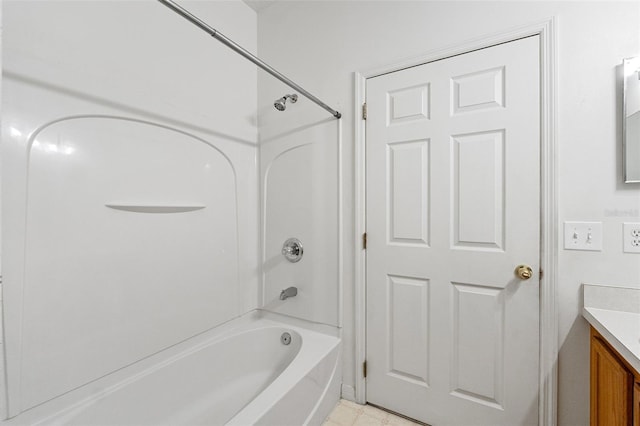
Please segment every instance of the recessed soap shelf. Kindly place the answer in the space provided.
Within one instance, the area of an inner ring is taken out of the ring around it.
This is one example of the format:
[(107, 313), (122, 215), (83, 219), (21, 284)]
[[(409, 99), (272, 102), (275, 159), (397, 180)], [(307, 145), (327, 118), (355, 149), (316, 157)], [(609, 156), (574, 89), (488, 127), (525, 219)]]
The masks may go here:
[(144, 205), (122, 204), (111, 203), (109, 204), (105, 204), (106, 207), (117, 210), (140, 213), (178, 213), (194, 211), (203, 209), (207, 206), (199, 205)]

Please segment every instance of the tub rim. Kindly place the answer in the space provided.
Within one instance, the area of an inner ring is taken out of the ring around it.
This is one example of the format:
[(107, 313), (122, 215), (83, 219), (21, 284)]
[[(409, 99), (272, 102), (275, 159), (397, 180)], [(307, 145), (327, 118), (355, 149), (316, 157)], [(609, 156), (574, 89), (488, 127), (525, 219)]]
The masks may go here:
[[(287, 367), (262, 391), (265, 392), (296, 362), (305, 349), (305, 342), (311, 337), (316, 336), (327, 342), (333, 342), (331, 349), (340, 343), (340, 330), (336, 327), (306, 321), (281, 315), (258, 310), (254, 310), (249, 312), (173, 345), (113, 372), (40, 404), (8, 419), (0, 421), (1, 424), (12, 425), (30, 424), (35, 425), (58, 423), (75, 411), (80, 411), (124, 387), (189, 355), (230, 338), (260, 329), (277, 328), (297, 333), (302, 340), (298, 351)], [(256, 399), (259, 395), (243, 407), (240, 412)]]

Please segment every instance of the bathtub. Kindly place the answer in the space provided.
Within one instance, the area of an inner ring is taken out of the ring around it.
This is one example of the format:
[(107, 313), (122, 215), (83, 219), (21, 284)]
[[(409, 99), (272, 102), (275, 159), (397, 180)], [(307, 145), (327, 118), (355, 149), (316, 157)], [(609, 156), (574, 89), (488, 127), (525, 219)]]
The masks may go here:
[[(68, 405), (61, 408), (66, 402), (53, 400), (7, 421), (2, 424), (70, 425), (256, 425), (286, 425), (321, 424), (339, 398), (340, 366), (339, 358), (340, 340), (335, 333), (313, 330), (295, 323), (285, 317), (275, 319), (275, 314), (254, 313), (244, 317), (169, 349), (168, 354), (158, 354), (151, 359), (144, 361), (142, 366), (129, 366), (127, 371), (118, 372), (116, 378), (105, 378), (86, 386), (85, 397), (72, 403), (73, 396), (65, 395)], [(284, 333), (288, 333), (290, 340), (287, 345), (281, 341)], [(76, 399), (82, 396), (83, 390), (76, 390)]]

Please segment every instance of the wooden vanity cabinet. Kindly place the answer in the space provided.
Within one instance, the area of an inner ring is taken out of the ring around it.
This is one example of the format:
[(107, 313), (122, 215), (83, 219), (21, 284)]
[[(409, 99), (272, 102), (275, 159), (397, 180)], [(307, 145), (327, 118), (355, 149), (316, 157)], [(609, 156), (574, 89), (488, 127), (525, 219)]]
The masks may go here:
[(595, 329), (591, 328), (590, 404), (590, 426), (640, 426), (640, 376), (606, 341)]
[(634, 421), (633, 426), (640, 426), (640, 377), (636, 376), (636, 382), (634, 386), (633, 409), (633, 417)]

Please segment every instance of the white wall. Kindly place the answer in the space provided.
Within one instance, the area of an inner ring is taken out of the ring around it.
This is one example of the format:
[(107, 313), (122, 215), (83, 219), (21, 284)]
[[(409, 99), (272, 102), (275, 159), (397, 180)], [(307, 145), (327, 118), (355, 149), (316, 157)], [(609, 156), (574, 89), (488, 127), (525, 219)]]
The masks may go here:
[[(391, 63), (471, 39), (556, 16), (558, 24), (558, 94), (559, 230), (565, 220), (603, 221), (604, 243), (602, 252), (560, 251), (558, 286), (560, 334), (559, 383), (559, 425), (588, 425), (588, 326), (581, 316), (581, 282), (640, 287), (640, 256), (622, 253), (622, 221), (640, 221), (640, 186), (621, 184), (620, 118), (621, 114), (620, 67), (623, 58), (640, 55), (640, 4), (636, 2), (410, 2), (388, 1), (364, 2), (280, 2), (260, 12), (258, 22), (259, 49), (261, 57), (329, 104), (343, 112), (343, 135), (344, 269), (344, 384), (354, 384), (353, 296), (354, 228), (353, 72)], [(270, 132), (271, 103), (285, 91), (280, 83), (259, 75), (259, 112), (261, 116), (261, 132)], [(294, 123), (312, 122), (328, 115), (317, 107), (307, 106)], [(336, 174), (338, 165), (333, 163), (331, 170)]]
[[(149, 177), (143, 170), (158, 170), (158, 164), (169, 165), (167, 174), (138, 188), (138, 194), (158, 196), (163, 188), (177, 198), (195, 196), (199, 190), (213, 197), (220, 186), (226, 188), (225, 197), (207, 201), (208, 219), (201, 215), (181, 237), (193, 233), (210, 252), (211, 266), (225, 258), (225, 276), (209, 276), (212, 270), (196, 271), (190, 266), (194, 257), (180, 257), (179, 239), (174, 240), (175, 264), (169, 261), (157, 266), (155, 272), (169, 268), (170, 272), (132, 289), (137, 295), (147, 286), (148, 303), (133, 309), (130, 319), (150, 332), (132, 338), (131, 345), (115, 346), (88, 359), (82, 357), (92, 344), (77, 338), (72, 342), (83, 349), (66, 353), (66, 363), (75, 363), (87, 379), (100, 368), (87, 368), (110, 362), (116, 359), (125, 364), (150, 354), (143, 350), (159, 350), (154, 344), (170, 345), (257, 307), (259, 272), (258, 262), (259, 242), (256, 105), (257, 101), (257, 68), (155, 1), (7, 1), (3, 2), (2, 160), (4, 309), (10, 401), (14, 415), (20, 409), (19, 392), (21, 353), (19, 348), (29, 351), (20, 334), (33, 325), (45, 334), (47, 325), (59, 319), (51, 317), (24, 316), (22, 303), (22, 286), (40, 276), (40, 282), (47, 290), (47, 273), (56, 271), (29, 270), (29, 250), (24, 251), (27, 202), (31, 218), (39, 216), (46, 228), (48, 212), (53, 221), (65, 214), (54, 215), (58, 202), (53, 199), (50, 212), (37, 204), (65, 186), (53, 183), (61, 174), (54, 174), (51, 180), (35, 178), (49, 165), (61, 161), (52, 156), (38, 164), (28, 140), (38, 127), (61, 118), (84, 114), (106, 114), (151, 122), (193, 135), (222, 152), (229, 162), (209, 148), (194, 151), (185, 137), (156, 126), (156, 132), (130, 128), (117, 136), (150, 151), (147, 156), (126, 146), (122, 151), (108, 151), (124, 141), (115, 139), (118, 127), (89, 127), (98, 133), (83, 146), (89, 155), (78, 154), (70, 171), (78, 165), (88, 168), (70, 181), (69, 193), (93, 180), (94, 174), (123, 178), (120, 189), (130, 190)], [(240, 0), (211, 2), (187, 1), (180, 3), (249, 50), (256, 51), (256, 14)], [(66, 294), (52, 294), (50, 303), (61, 298), (63, 303), (40, 310), (42, 316), (48, 311), (86, 313), (86, 323), (111, 315), (103, 307), (120, 306), (127, 317), (127, 291), (121, 292), (122, 303), (89, 296), (95, 306), (71, 290)], [(77, 264), (103, 261), (103, 266), (121, 267), (120, 252), (107, 253), (89, 235), (69, 235), (69, 241), (82, 241), (82, 245), (67, 248), (69, 253), (80, 253)], [(208, 154), (215, 171), (186, 185), (195, 191), (176, 191), (187, 174), (170, 177), (179, 167), (206, 161)], [(159, 316), (165, 325), (145, 323), (145, 309), (174, 292), (181, 294), (172, 300), (178, 306), (188, 298), (203, 315), (196, 318), (188, 309), (182, 313), (169, 302), (149, 313), (146, 321)], [(199, 220), (213, 222), (228, 217), (231, 211), (234, 217), (221, 236), (195, 232)], [(123, 261), (153, 267), (156, 255), (167, 247), (149, 248)], [(50, 184), (53, 191), (36, 200), (25, 195), (25, 189)], [(76, 382), (28, 398), (23, 394), (23, 409)], [(218, 296), (192, 288), (189, 276), (218, 289)], [(93, 167), (91, 161), (99, 160), (101, 152), (114, 161), (110, 171)], [(85, 291), (90, 286), (62, 281), (60, 289)], [(119, 315), (101, 325), (116, 329), (123, 320)], [(95, 281), (111, 281), (118, 271), (113, 275), (97, 273)], [(82, 252), (94, 254), (91, 261), (82, 260)], [(163, 146), (155, 156), (148, 147)], [(193, 294), (208, 294), (208, 298), (194, 298)], [(66, 331), (54, 329), (50, 338)], [(105, 330), (96, 328), (95, 335), (102, 336)], [(134, 159), (142, 166), (137, 174)], [(191, 155), (190, 163), (179, 162)], [(72, 325), (83, 328), (82, 320)], [(187, 324), (189, 317), (198, 323)]]

